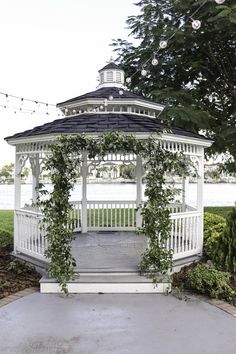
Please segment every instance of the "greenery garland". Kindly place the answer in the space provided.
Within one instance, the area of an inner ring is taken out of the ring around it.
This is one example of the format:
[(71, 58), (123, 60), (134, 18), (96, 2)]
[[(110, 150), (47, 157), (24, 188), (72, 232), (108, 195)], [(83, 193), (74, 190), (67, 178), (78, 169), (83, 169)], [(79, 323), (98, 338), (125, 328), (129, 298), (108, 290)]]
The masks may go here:
[(49, 275), (57, 279), (63, 291), (67, 293), (67, 282), (75, 277), (75, 269), (76, 263), (71, 253), (71, 243), (74, 237), (73, 232), (73, 225), (69, 221), (69, 213), (73, 207), (69, 201), (70, 193), (78, 177), (78, 173), (82, 159), (81, 152), (86, 150), (90, 159), (97, 157), (102, 160), (106, 154), (124, 152), (139, 155), (145, 161), (146, 179), (146, 187), (145, 194), (148, 198), (144, 205), (140, 207), (143, 220), (143, 225), (140, 231), (148, 237), (148, 247), (144, 253), (141, 262), (141, 271), (150, 275), (155, 283), (157, 281), (156, 274), (166, 274), (172, 265), (172, 250), (166, 247), (171, 231), (171, 222), (167, 206), (174, 198), (176, 191), (173, 187), (166, 187), (165, 182), (165, 174), (172, 171), (181, 176), (188, 174), (188, 163), (184, 155), (167, 151), (161, 148), (156, 135), (146, 140), (140, 140), (131, 135), (126, 135), (118, 132), (110, 131), (96, 138), (89, 137), (84, 134), (73, 136), (63, 136), (59, 138), (56, 144), (51, 145), (51, 154), (45, 164), (45, 169), (51, 171), (51, 178), (53, 186), (53, 192), (48, 192), (42, 187), (40, 191), (44, 197), (40, 202), (41, 208), (44, 215), (44, 222), (47, 231), (46, 236), (48, 240), (48, 248), (45, 256), (50, 259), (49, 270)]

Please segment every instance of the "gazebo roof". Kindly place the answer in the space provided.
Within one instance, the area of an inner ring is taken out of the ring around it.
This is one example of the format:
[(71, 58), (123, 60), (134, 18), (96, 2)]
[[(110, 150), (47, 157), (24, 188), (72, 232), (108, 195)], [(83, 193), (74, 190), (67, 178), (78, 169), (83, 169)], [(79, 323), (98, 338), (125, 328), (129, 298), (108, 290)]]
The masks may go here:
[(121, 70), (121, 69), (118, 65), (113, 62), (110, 62), (101, 69), (98, 71), (100, 72), (104, 70), (114, 69), (117, 70)]
[(7, 140), (11, 140), (19, 138), (24, 138), (43, 135), (87, 133), (100, 133), (112, 130), (116, 130), (131, 133), (149, 133), (160, 132), (192, 138), (205, 139), (205, 137), (195, 133), (176, 127), (167, 128), (160, 120), (151, 118), (144, 115), (139, 115), (127, 113), (112, 113), (85, 113), (56, 120), (23, 132), (18, 133), (12, 136), (5, 138)]
[(120, 88), (116, 87), (104, 87), (94, 91), (81, 95), (57, 104), (58, 107), (73, 103), (82, 100), (94, 98), (95, 99), (106, 99), (110, 97), (108, 96), (113, 96), (114, 99), (118, 99), (122, 100), (127, 99), (136, 99), (144, 101), (153, 102), (151, 103), (157, 104), (149, 99), (148, 99), (143, 96), (139, 95), (127, 90), (122, 90)]

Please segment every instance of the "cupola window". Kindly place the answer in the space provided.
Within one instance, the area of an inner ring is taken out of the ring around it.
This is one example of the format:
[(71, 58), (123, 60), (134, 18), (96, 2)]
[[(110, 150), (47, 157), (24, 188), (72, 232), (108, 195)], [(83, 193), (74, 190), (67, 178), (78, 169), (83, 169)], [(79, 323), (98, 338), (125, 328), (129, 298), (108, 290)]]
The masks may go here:
[(120, 83), (121, 83), (121, 72), (116, 72), (116, 81)]
[(107, 82), (113, 82), (113, 71), (107, 71)]

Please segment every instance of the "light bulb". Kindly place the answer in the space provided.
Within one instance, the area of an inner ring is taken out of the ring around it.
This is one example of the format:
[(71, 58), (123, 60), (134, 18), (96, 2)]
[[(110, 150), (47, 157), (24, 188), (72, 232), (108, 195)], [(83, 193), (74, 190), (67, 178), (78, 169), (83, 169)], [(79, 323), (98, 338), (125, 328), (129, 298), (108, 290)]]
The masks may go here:
[(144, 76), (148, 75), (147, 74), (147, 71), (144, 69), (141, 70), (141, 75)]
[(109, 97), (109, 100), (113, 100), (113, 96), (111, 94)]
[(129, 77), (127, 77), (126, 80), (127, 83), (130, 83), (131, 82), (131, 78)]
[(167, 41), (163, 40), (161, 42), (160, 40), (159, 46), (161, 49), (165, 49), (167, 47), (168, 43)]
[(215, 0), (216, 3), (219, 4), (219, 5), (224, 3), (226, 1), (224, 0)]
[(76, 114), (76, 110), (74, 108), (72, 112), (74, 113), (72, 114)]
[(152, 60), (152, 65), (154, 66), (158, 65), (158, 61), (156, 57), (155, 56)]
[(123, 90), (119, 90), (119, 95), (123, 95), (124, 94)]
[(201, 26), (201, 21), (197, 20), (193, 20), (192, 23), (192, 28), (196, 30), (198, 30)]

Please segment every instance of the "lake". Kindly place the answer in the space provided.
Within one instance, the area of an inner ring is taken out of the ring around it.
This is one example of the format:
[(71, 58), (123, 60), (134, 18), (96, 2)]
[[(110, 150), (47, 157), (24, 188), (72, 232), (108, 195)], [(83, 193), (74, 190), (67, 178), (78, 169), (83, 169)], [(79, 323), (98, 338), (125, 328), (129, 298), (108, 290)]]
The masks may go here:
[[(88, 184), (88, 200), (135, 200), (136, 186), (134, 183), (115, 183), (111, 184)], [(236, 184), (223, 183), (221, 184), (204, 184), (204, 206), (231, 206), (235, 205), (236, 199)], [(0, 209), (14, 209), (14, 185), (0, 185)], [(187, 195), (187, 203), (193, 206), (196, 204), (196, 195), (197, 187), (195, 183), (190, 183)], [(32, 185), (26, 184), (22, 186), (22, 206), (26, 203), (30, 203)], [(81, 185), (77, 185), (71, 194), (71, 200), (81, 200)]]

